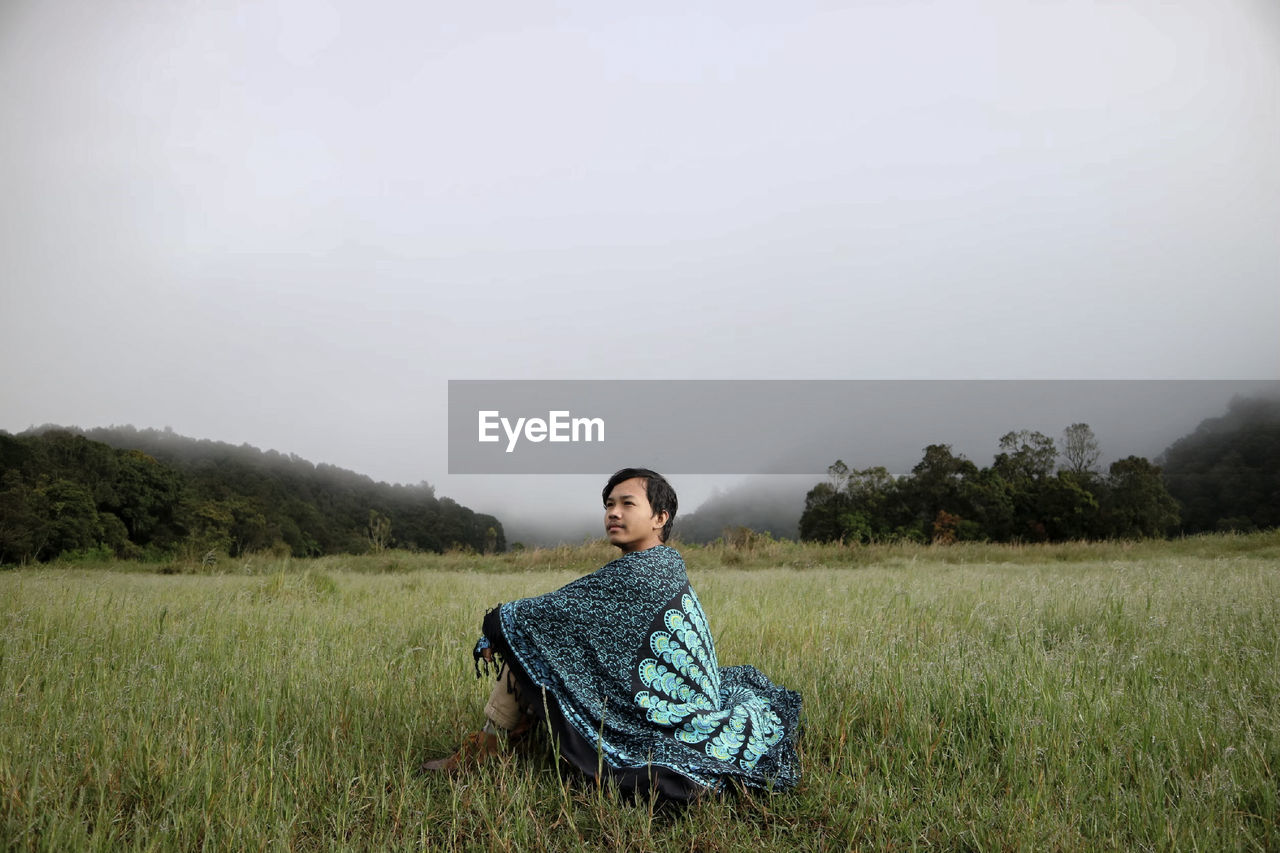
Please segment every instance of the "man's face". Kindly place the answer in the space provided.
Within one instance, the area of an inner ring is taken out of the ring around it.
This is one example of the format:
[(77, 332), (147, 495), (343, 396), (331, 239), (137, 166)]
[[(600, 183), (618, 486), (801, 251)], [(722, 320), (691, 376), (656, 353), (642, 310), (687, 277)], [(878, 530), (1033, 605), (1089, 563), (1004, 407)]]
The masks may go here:
[(642, 478), (633, 478), (618, 483), (605, 500), (605, 516), (606, 534), (609, 542), (627, 552), (647, 549), (662, 544), (660, 533), (668, 518), (667, 512), (654, 515), (647, 497), (647, 481)]

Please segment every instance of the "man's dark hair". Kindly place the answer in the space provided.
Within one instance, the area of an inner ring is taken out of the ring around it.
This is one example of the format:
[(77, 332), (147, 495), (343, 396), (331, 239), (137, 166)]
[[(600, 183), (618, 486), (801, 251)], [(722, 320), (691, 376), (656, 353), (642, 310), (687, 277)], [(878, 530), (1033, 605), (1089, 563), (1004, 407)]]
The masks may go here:
[(665, 511), (670, 515), (661, 532), (661, 541), (666, 542), (670, 535), (673, 526), (678, 504), (675, 491), (666, 479), (655, 471), (643, 468), (624, 468), (612, 475), (602, 492), (602, 502), (606, 503), (611, 492), (619, 483), (632, 478), (640, 478), (646, 480), (646, 496), (654, 515)]

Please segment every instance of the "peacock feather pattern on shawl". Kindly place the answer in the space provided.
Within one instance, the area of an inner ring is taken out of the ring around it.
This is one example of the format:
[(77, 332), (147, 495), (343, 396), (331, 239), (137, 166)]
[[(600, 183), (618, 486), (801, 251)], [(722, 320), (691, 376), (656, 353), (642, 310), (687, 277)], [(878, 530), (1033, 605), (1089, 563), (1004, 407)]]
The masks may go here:
[(722, 696), (718, 664), (712, 637), (696, 594), (691, 589), (680, 597), (680, 609), (667, 609), (662, 618), (663, 629), (654, 630), (650, 635), (649, 646), (654, 655), (641, 661), (638, 667), (639, 680), (647, 689), (635, 694), (635, 702), (646, 711), (647, 719), (662, 726), (676, 727), (674, 738), (691, 745), (703, 744), (706, 755), (720, 761), (736, 763), (745, 770), (752, 770), (760, 758), (783, 737), (784, 731), (781, 721), (767, 699), (742, 688), (736, 688)]

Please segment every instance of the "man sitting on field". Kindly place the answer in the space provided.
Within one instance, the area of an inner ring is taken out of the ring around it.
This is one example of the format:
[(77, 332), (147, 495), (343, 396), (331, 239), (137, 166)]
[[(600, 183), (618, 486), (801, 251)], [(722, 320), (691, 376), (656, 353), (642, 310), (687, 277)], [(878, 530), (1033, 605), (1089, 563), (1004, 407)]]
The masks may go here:
[(591, 574), (544, 595), (507, 602), (488, 612), (474, 653), (478, 662), (499, 664), (497, 682), (484, 709), (488, 720), (483, 730), (468, 737), (456, 755), (424, 763), (424, 771), (452, 771), (499, 756), (504, 744), (521, 738), (535, 725), (546, 725), (561, 756), (593, 780), (603, 775), (624, 791), (687, 800), (707, 790), (721, 790), (731, 779), (751, 787), (781, 789), (797, 784), (801, 769), (794, 749), (802, 697), (773, 683), (752, 666), (719, 667), (710, 629), (678, 551), (666, 545), (678, 506), (675, 492), (663, 476), (647, 469), (626, 468), (612, 475), (603, 491), (606, 536), (623, 554)]

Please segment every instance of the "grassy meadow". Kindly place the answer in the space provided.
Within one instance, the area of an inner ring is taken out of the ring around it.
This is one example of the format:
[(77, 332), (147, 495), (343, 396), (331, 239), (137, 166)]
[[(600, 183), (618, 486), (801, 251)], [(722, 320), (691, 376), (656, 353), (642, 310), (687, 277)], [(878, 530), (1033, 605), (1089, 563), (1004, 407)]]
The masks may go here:
[(752, 663), (805, 698), (804, 781), (796, 792), (706, 799), (679, 811), (620, 801), (614, 792), (582, 784), (544, 753), (512, 758), (455, 780), (414, 775), (422, 758), (444, 754), (479, 723), (488, 683), (475, 680), (470, 654), (484, 610), (503, 600), (549, 591), (613, 557), (604, 543), (491, 556), (387, 554), (298, 560), (263, 557), (159, 565), (117, 563), (40, 566), (0, 572), (0, 847), (6, 850), (758, 850), (1280, 850), (1280, 532), (1162, 542), (1020, 546), (827, 546), (766, 542), (682, 548), (714, 631), (721, 664)]

